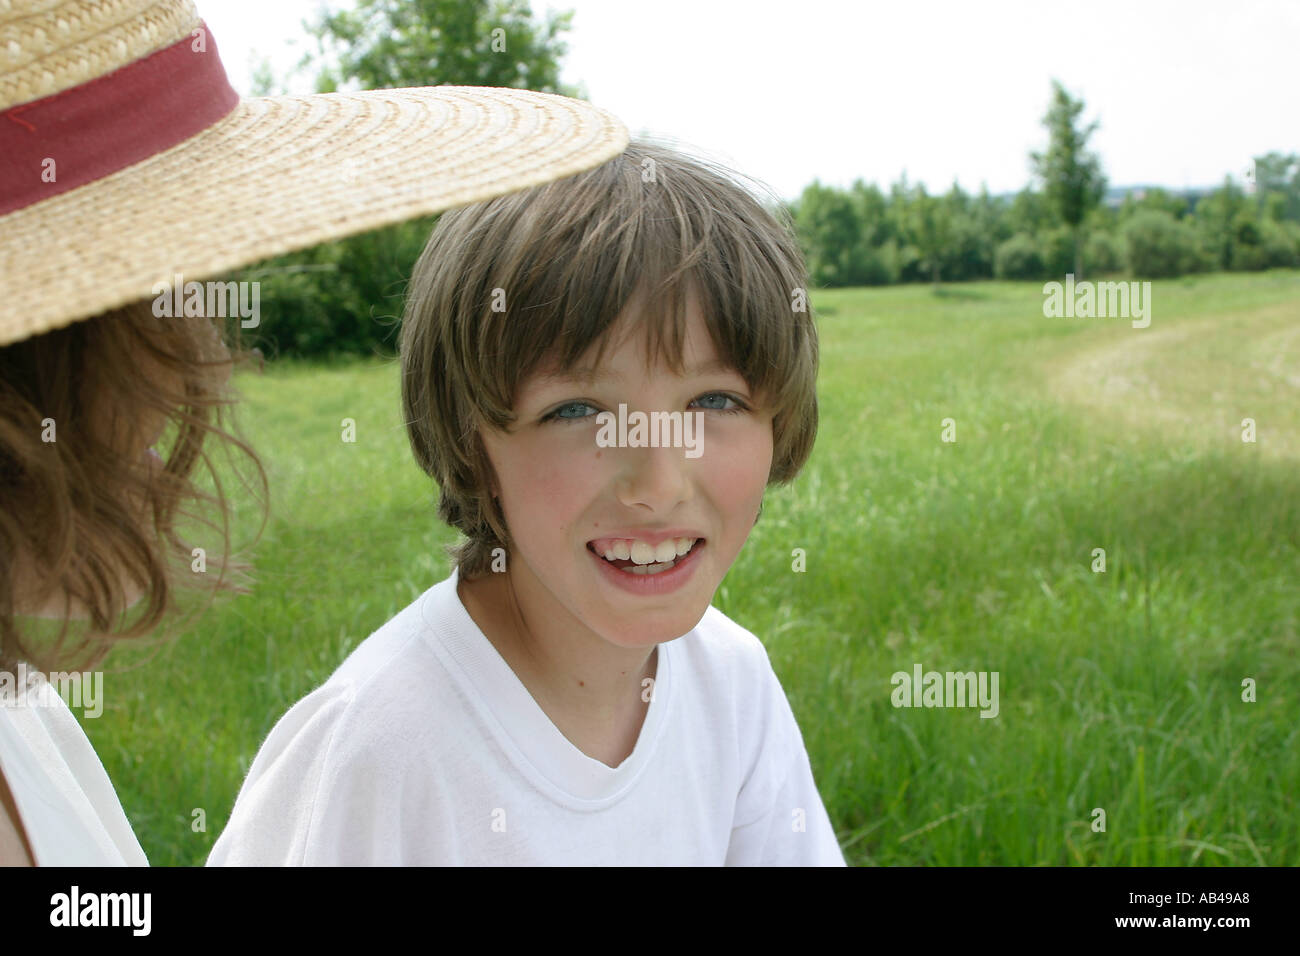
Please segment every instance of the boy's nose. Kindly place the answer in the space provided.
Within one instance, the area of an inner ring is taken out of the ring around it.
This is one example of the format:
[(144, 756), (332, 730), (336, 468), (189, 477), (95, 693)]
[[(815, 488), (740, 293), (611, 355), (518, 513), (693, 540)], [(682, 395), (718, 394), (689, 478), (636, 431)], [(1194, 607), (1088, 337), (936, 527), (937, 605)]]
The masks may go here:
[(616, 493), (621, 503), (632, 507), (641, 506), (656, 512), (667, 512), (692, 497), (689, 469), (691, 460), (686, 457), (684, 449), (679, 447), (639, 447), (614, 449), (619, 457), (620, 469), (617, 481)]

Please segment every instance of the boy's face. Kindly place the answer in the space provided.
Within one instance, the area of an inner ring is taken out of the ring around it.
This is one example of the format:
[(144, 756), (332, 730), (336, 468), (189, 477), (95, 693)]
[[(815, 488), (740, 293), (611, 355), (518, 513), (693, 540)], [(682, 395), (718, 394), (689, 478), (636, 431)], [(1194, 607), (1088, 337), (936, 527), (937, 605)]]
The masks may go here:
[[(486, 430), (482, 438), (496, 473), (502, 509), (514, 542), (508, 568), (517, 591), (542, 605), (531, 609), (553, 621), (573, 619), (608, 642), (625, 647), (647, 646), (682, 636), (698, 623), (756, 521), (773, 458), (772, 413), (755, 407), (757, 399), (737, 371), (721, 368), (696, 300), (690, 300), (683, 377), (658, 364), (645, 371), (643, 335), (620, 322), (593, 381), (575, 371), (557, 379), (536, 373), (522, 384), (514, 409), (518, 419), (508, 433)], [(683, 447), (601, 447), (598, 412), (617, 414), (622, 403), (628, 412), (702, 412), (700, 454), (690, 458)], [(685, 555), (665, 558), (665, 546), (650, 560), (647, 548), (678, 538), (699, 539)], [(643, 573), (621, 569), (638, 562)]]

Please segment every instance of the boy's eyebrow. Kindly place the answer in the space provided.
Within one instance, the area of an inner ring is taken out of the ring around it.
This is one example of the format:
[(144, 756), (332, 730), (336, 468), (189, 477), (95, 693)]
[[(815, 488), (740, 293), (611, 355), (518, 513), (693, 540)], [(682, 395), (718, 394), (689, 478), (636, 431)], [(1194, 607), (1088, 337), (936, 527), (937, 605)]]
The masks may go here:
[[(536, 380), (539, 385), (573, 382), (585, 384), (616, 380), (621, 377), (610, 371), (592, 367), (582, 366), (563, 371), (555, 370), (539, 373)], [(688, 378), (700, 377), (713, 374), (731, 373), (736, 370), (720, 359), (715, 360), (685, 370), (684, 375)]]

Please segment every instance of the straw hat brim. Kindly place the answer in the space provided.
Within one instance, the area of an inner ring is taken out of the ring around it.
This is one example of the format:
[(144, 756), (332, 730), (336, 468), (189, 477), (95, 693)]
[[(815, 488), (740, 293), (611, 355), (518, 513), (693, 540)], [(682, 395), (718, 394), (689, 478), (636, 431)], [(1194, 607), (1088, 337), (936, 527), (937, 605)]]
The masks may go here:
[(578, 100), (525, 90), (449, 86), (243, 99), (229, 115), (182, 143), (105, 177), (0, 217), (0, 346), (154, 295), (151, 289), (181, 273), (187, 282), (216, 276), (269, 257), (533, 186), (595, 167), (621, 153), (629, 141), (625, 126), (604, 110)]

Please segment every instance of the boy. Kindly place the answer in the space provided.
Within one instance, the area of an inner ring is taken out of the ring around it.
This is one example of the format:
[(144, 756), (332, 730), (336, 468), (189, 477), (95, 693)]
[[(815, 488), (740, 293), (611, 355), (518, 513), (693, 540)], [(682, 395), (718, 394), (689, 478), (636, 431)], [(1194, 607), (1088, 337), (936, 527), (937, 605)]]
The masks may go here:
[[(622, 155), (591, 171), (442, 215), (411, 279), (401, 341), (404, 414), (415, 458), (440, 487), (439, 515), (466, 536), (450, 553), (456, 569), (358, 646), (327, 682), (284, 714), (256, 757), (209, 864), (845, 865), (790, 708), (760, 641), (709, 604), (757, 519), (767, 484), (792, 480), (810, 453), (816, 430), (817, 333), (801, 301), (807, 284), (801, 255), (792, 235), (724, 172), (660, 146), (634, 141)], [(641, 416), (672, 425), (648, 436)]]

